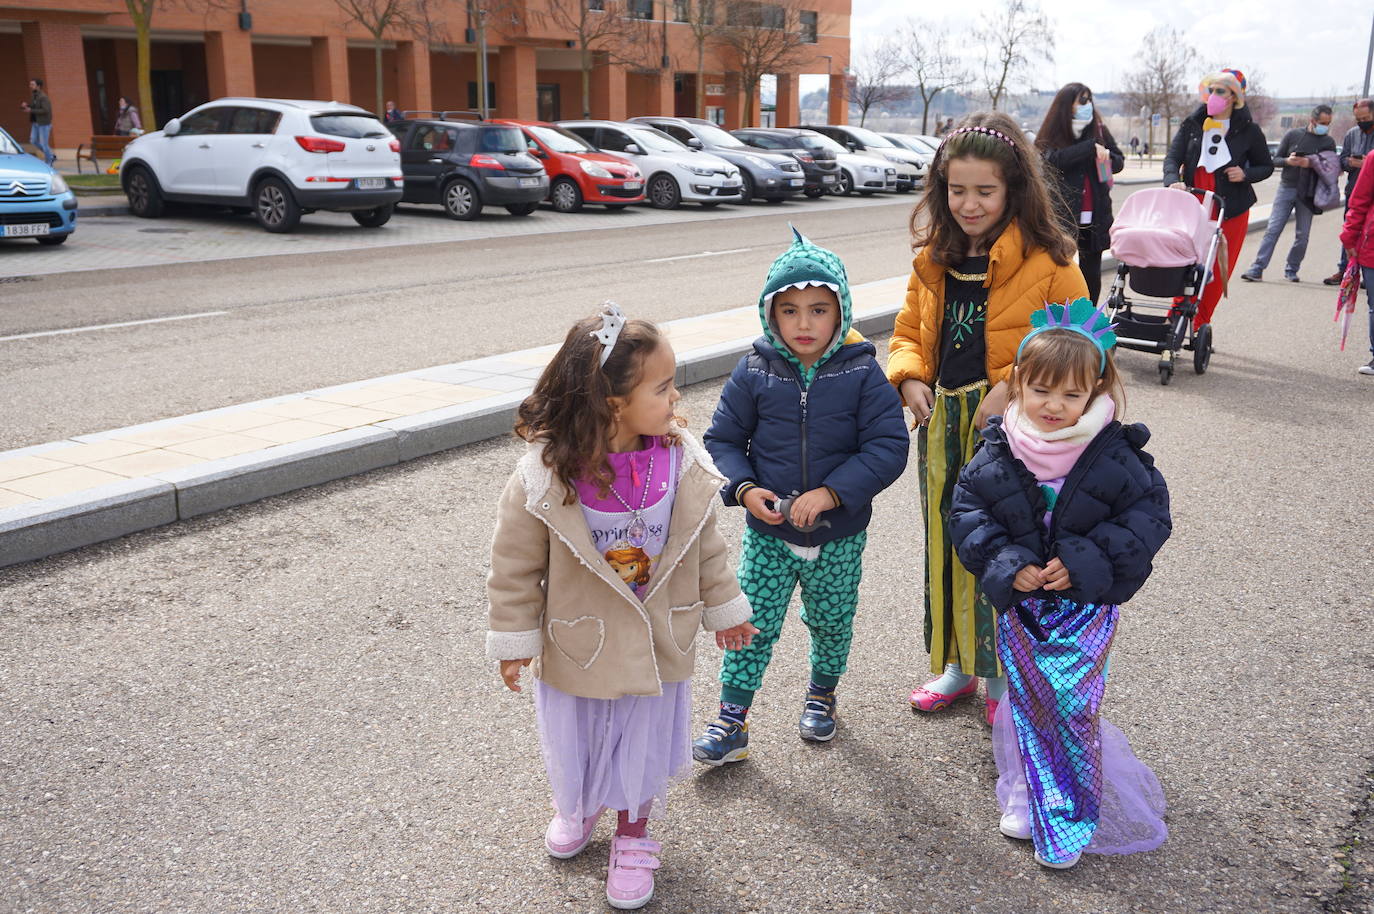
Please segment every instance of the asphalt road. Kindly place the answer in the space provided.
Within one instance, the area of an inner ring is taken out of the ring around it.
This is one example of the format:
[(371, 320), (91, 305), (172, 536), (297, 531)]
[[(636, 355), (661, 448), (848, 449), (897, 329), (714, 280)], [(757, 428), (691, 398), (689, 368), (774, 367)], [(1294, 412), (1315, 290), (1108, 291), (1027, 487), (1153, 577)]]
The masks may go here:
[[(693, 769), (655, 833), (666, 845), (654, 912), (1171, 912), (1353, 912), (1370, 910), (1374, 659), (1369, 454), (1374, 452), (1374, 383), (1353, 373), (1365, 358), (1359, 321), (1348, 352), (1337, 353), (1330, 318), (1334, 293), (1313, 281), (1240, 286), (1218, 311), (1213, 369), (1158, 387), (1150, 355), (1122, 353), (1130, 418), (1152, 426), (1151, 448), (1172, 488), (1175, 529), (1145, 590), (1124, 610), (1104, 710), (1158, 774), (1168, 795), (1170, 839), (1158, 852), (1121, 858), (1090, 857), (1062, 874), (1036, 867), (1026, 846), (1000, 836), (987, 731), (972, 703), (938, 717), (913, 717), (903, 696), (926, 675), (919, 639), (921, 554), (911, 471), (876, 502), (850, 674), (841, 683), (841, 734), (830, 746), (803, 745), (794, 734), (806, 676), (804, 633), (790, 621), (753, 717), (753, 757), (725, 771)], [(601, 912), (608, 825), (575, 861), (551, 861), (540, 845), (549, 810), (529, 700), (504, 691), (484, 656), (484, 571), (496, 497), (521, 448), (504, 438), (0, 572), (0, 912)], [(715, 649), (703, 638), (694, 693), (703, 722), (713, 706)], [(1335, 219), (1317, 220), (1308, 274), (1322, 276), (1334, 249)], [(708, 421), (720, 384), (691, 387), (683, 403), (698, 433)], [(740, 512), (722, 512), (727, 541), (739, 542)]]
[[(788, 222), (842, 254), (854, 284), (908, 273), (911, 255), (906, 221), (915, 196), (901, 195), (661, 212), (642, 208), (564, 216), (546, 210), (524, 219), (500, 215), (462, 224), (412, 206), (377, 233), (323, 221), (332, 214), (316, 214), (299, 235), (275, 237), (220, 211), (155, 221), (152, 228), (191, 232), (185, 256), (237, 258), (148, 266), (148, 251), (169, 243), (167, 234), (145, 234), (150, 222), (125, 216), (89, 218), (72, 244), (55, 249), (0, 244), (0, 267), (31, 261), (38, 271), (51, 255), (82, 255), (82, 248), (105, 248), (121, 254), (100, 271), (15, 275), (0, 283), (0, 377), (9, 403), (0, 432), (0, 450), (558, 341), (569, 323), (609, 298), (637, 316), (664, 321), (752, 303), (770, 262), (790, 238)], [(322, 237), (353, 248), (265, 256)], [(424, 243), (376, 248), (369, 240), (394, 236), (427, 238)], [(157, 323), (12, 339), (16, 336), (151, 320)], [(559, 234), (508, 235), (539, 224), (570, 227)], [(1117, 187), (1118, 201), (1141, 187)]]

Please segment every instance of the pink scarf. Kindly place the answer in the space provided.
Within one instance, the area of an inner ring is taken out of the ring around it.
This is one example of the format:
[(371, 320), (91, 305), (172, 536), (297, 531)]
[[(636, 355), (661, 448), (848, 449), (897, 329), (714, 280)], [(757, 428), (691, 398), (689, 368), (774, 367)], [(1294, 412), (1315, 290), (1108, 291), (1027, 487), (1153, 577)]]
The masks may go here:
[(1115, 403), (1107, 393), (1099, 395), (1073, 426), (1050, 432), (1042, 432), (1022, 413), (1018, 402), (1012, 401), (1006, 412), (1003, 425), (1012, 454), (1028, 468), (1038, 481), (1045, 482), (1064, 479), (1092, 440), (1115, 416)]

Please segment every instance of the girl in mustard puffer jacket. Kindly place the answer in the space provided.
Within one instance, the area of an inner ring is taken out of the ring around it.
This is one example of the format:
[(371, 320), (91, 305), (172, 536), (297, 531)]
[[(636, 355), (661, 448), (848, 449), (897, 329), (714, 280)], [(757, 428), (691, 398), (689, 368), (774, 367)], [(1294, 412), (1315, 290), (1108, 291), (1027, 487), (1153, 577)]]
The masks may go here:
[(963, 568), (949, 541), (946, 519), (959, 470), (970, 460), (988, 417), (1001, 413), (1007, 399), (1006, 385), (1019, 343), (1030, 330), (1030, 315), (1048, 302), (1063, 302), (1087, 296), (1085, 280), (1072, 261), (1077, 246), (1056, 220), (1039, 157), (1009, 116), (993, 112), (973, 114), (945, 137), (931, 165), (924, 195), (911, 217), (915, 258), (905, 304), (896, 320), (887, 371), (917, 423), (920, 491), (925, 525), (925, 641), (935, 679), (913, 690), (909, 699), (914, 710), (936, 712), (977, 691), (976, 676), (986, 680), (986, 716), (989, 723), (1006, 687), (997, 654), (995, 613), (973, 577)]

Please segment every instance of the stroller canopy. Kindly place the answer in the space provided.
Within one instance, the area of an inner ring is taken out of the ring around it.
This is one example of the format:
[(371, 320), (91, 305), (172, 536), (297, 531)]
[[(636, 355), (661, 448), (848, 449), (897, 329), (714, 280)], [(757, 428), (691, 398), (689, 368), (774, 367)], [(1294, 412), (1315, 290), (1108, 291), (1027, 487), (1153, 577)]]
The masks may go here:
[(1189, 191), (1170, 188), (1153, 188), (1137, 192), (1126, 200), (1110, 231), (1111, 252), (1121, 262), (1134, 267), (1179, 267), (1201, 263), (1207, 255), (1211, 238), (1217, 227), (1208, 217), (1208, 207)]

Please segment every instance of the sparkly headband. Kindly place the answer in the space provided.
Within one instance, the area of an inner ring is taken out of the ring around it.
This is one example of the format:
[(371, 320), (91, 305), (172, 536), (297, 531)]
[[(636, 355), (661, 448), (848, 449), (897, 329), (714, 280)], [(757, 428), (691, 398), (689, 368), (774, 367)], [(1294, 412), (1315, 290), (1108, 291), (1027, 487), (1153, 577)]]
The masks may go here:
[(596, 338), (604, 347), (599, 360), (600, 367), (604, 367), (617, 341), (626, 319), (624, 314), (614, 302), (605, 301), (599, 315), (602, 320), (601, 329), (589, 332), (589, 336)]
[(1006, 135), (992, 128), (977, 126), (965, 126), (957, 129), (947, 134), (941, 144), (941, 149), (952, 138), (962, 134), (975, 133), (993, 137), (1004, 142), (1015, 151), (1016, 147), (1014, 142)]
[(1017, 363), (1027, 342), (1033, 337), (1047, 330), (1062, 329), (1077, 333), (1091, 341), (1100, 353), (1099, 375), (1105, 370), (1107, 350), (1116, 345), (1117, 340), (1114, 330), (1117, 325), (1109, 322), (1102, 308), (1096, 307), (1085, 297), (1061, 305), (1048, 303), (1043, 310), (1034, 312), (1030, 317), (1031, 331), (1021, 341), (1016, 356)]

